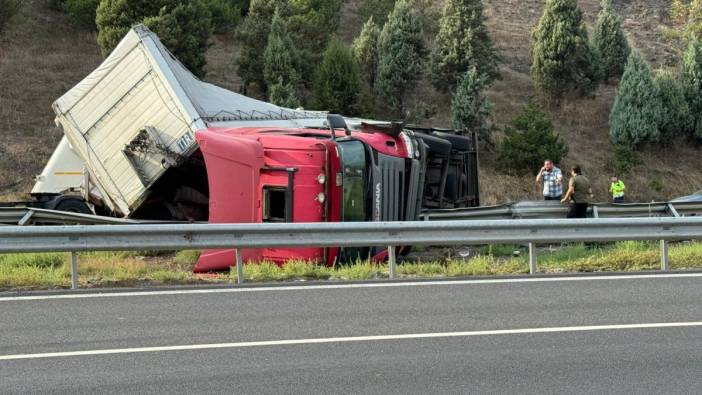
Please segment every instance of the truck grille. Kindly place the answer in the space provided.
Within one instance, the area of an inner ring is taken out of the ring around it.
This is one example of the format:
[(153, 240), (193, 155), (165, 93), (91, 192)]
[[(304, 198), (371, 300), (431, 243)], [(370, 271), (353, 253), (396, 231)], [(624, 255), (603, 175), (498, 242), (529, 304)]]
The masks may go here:
[[(413, 164), (408, 167), (406, 163), (407, 159), (395, 157), (378, 153), (374, 174), (375, 196), (374, 220), (387, 221), (415, 220), (417, 212), (418, 175), (414, 174), (419, 167)], [(409, 175), (407, 169), (411, 169)]]

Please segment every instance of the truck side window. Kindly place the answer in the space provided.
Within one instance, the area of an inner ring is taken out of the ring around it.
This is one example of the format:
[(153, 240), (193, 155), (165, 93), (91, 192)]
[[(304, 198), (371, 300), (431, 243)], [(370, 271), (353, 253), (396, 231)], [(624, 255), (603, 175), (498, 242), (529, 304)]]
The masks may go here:
[(287, 189), (279, 187), (263, 187), (263, 199), (262, 208), (263, 212), (262, 219), (263, 222), (286, 222), (286, 199)]

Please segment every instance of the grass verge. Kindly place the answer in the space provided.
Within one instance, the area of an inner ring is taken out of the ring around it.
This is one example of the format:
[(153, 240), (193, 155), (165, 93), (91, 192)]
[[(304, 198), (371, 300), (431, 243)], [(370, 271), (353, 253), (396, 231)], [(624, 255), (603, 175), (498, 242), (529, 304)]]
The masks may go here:
[[(192, 274), (192, 267), (199, 255), (199, 251), (182, 251), (177, 253), (145, 254), (141, 252), (96, 252), (79, 254), (79, 274), (81, 287), (118, 286), (144, 284), (223, 283), (236, 282), (237, 274), (234, 268), (228, 273), (208, 275)], [(635, 242), (631, 241), (596, 245), (579, 244), (539, 246), (538, 255), (539, 271), (546, 273), (626, 271), (657, 270), (660, 264), (658, 244), (653, 242)], [(401, 278), (430, 278), (490, 275), (512, 275), (528, 273), (528, 260), (525, 247), (514, 245), (475, 248), (472, 257), (464, 259), (451, 258), (398, 264), (397, 275)], [(388, 265), (361, 261), (352, 264), (329, 267), (298, 260), (288, 262), (282, 266), (269, 262), (247, 264), (244, 269), (245, 282), (333, 280), (364, 280), (389, 278)], [(0, 254), (0, 289), (66, 288), (70, 286), (70, 268), (69, 255), (64, 253), (43, 253), (39, 254)], [(672, 269), (702, 269), (702, 242), (681, 242), (670, 244), (669, 256)]]

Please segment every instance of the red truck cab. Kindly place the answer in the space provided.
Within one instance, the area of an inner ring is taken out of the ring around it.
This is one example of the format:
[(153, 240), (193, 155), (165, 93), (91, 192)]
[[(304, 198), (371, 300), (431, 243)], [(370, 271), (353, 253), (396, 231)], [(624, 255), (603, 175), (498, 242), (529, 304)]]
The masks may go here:
[[(344, 221), (389, 221), (417, 219), (428, 190), (426, 180), (431, 174), (432, 148), (439, 139), (424, 133), (416, 133), (397, 124), (378, 126), (367, 125), (360, 131), (349, 131), (344, 125), (338, 130), (323, 129), (247, 128), (217, 129), (212, 128), (198, 131), (195, 136), (205, 163), (209, 188), (209, 223), (333, 222)], [(247, 249), (242, 251), (244, 261), (272, 261), (280, 264), (291, 259), (320, 262), (328, 265), (368, 257), (376, 252), (369, 248), (283, 248)], [(195, 271), (223, 270), (235, 263), (234, 250), (211, 250), (203, 252), (196, 266)], [(439, 184), (446, 183), (451, 144), (441, 140), (446, 158), (440, 165)], [(478, 205), (476, 192), (462, 205)]]

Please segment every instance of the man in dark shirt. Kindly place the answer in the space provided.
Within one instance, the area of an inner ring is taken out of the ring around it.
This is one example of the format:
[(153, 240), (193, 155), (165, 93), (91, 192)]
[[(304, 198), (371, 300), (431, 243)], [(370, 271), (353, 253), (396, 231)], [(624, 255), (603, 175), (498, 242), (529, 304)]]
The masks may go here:
[(561, 201), (563, 203), (569, 202), (569, 208), (567, 218), (586, 218), (588, 205), (589, 201), (594, 197), (592, 191), (589, 180), (583, 175), (580, 166), (573, 166), (571, 169), (571, 176), (568, 189), (565, 195)]

